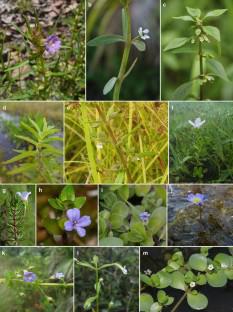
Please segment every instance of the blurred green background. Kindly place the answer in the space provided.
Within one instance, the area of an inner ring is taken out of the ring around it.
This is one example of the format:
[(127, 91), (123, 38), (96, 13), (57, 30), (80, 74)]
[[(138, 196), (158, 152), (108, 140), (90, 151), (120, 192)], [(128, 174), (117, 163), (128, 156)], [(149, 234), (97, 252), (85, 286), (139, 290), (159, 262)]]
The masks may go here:
[[(173, 19), (172, 17), (187, 15), (185, 7), (187, 6), (201, 9), (203, 13), (218, 9), (228, 9), (228, 11), (221, 16), (209, 19), (207, 24), (214, 26), (219, 28), (221, 33), (221, 55), (218, 56), (216, 60), (220, 61), (226, 70), (229, 78), (233, 81), (233, 59), (232, 48), (233, 6), (233, 1), (225, 0), (200, 1), (192, 0), (186, 0), (182, 1), (178, 0), (168, 0), (161, 2), (167, 5), (161, 5), (161, 75), (162, 93), (161, 98), (164, 100), (171, 99), (173, 94), (177, 87), (183, 83), (187, 82), (194, 77), (194, 73), (197, 69), (198, 63), (193, 56), (193, 54), (176, 54), (171, 51), (163, 52), (163, 50), (168, 43), (173, 39), (179, 37), (187, 37), (191, 35), (192, 31), (190, 27), (190, 23)], [(233, 83), (228, 83), (216, 77), (214, 83), (208, 83), (205, 87), (205, 98), (216, 100), (229, 100), (233, 99)]]
[[(128, 69), (131, 65), (137, 56), (138, 61), (131, 73), (124, 82), (122, 87), (120, 99), (125, 100), (159, 100), (159, 94), (160, 48), (160, 38), (159, 19), (160, 9), (158, 0), (149, 0), (145, 1), (139, 0), (133, 0), (130, 5), (132, 20), (132, 36), (135, 37), (138, 35), (138, 28), (141, 26), (150, 30), (149, 34), (151, 38), (145, 42), (147, 47), (145, 52), (140, 52), (133, 47), (129, 58)], [(120, 66), (124, 46), (120, 43), (116, 43), (108, 46), (92, 47), (87, 47), (87, 100), (112, 100), (112, 91), (107, 96), (103, 96), (103, 87), (112, 76), (117, 76)], [(92, 0), (87, 2), (90, 4), (87, 13), (87, 41), (97, 36), (105, 34), (122, 34), (121, 17), (121, 6), (119, 0)]]

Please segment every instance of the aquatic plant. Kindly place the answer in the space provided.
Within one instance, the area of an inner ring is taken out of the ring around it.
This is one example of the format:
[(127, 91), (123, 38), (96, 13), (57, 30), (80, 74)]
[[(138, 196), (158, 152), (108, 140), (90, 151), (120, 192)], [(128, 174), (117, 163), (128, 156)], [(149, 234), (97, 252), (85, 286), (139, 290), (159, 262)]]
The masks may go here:
[[(100, 310), (100, 300), (101, 292), (104, 292), (104, 277), (106, 274), (106, 269), (113, 267), (114, 267), (120, 270), (123, 274), (127, 275), (127, 271), (126, 267), (121, 265), (120, 263), (114, 262), (115, 263), (100, 264), (99, 257), (95, 255), (94, 255), (92, 260), (90, 262), (82, 261), (78, 260), (80, 259), (75, 259), (76, 265), (84, 267), (92, 271), (94, 271), (95, 277), (95, 286), (94, 284), (93, 288), (95, 291), (95, 295), (88, 298), (86, 300), (83, 306), (84, 310), (89, 310), (93, 309), (97, 312), (101, 311)], [(104, 273), (103, 277), (101, 276), (102, 270), (105, 270)], [(111, 308), (111, 301), (109, 304)]]
[(23, 132), (23, 135), (14, 135), (21, 142), (21, 146), (28, 147), (26, 148), (13, 150), (18, 154), (15, 157), (1, 163), (9, 169), (7, 173), (8, 176), (20, 176), (21, 182), (49, 182), (53, 183), (62, 181), (62, 165), (58, 158), (63, 156), (62, 150), (53, 145), (57, 142), (62, 142), (63, 138), (59, 137), (58, 134), (60, 130), (53, 126), (48, 124), (45, 118), (40, 117), (33, 119), (28, 116), (27, 121), (21, 121), (20, 127)]
[(122, 29), (123, 35), (118, 35), (112, 34), (102, 35), (88, 41), (87, 44), (90, 47), (95, 47), (117, 43), (124, 43), (124, 48), (122, 56), (121, 63), (119, 70), (118, 75), (111, 78), (109, 80), (105, 85), (103, 89), (104, 96), (113, 90), (113, 100), (119, 100), (121, 91), (122, 85), (125, 80), (131, 73), (137, 62), (137, 57), (129, 67), (128, 62), (131, 50), (133, 46), (140, 52), (145, 52), (146, 48), (145, 40), (150, 39), (149, 33), (149, 29), (142, 29), (142, 27), (138, 27), (138, 36), (132, 38), (131, 17), (129, 5), (131, 0), (127, 0), (125, 1), (120, 1), (121, 5), (123, 6), (122, 11)]
[[(176, 17), (174, 19), (191, 24), (190, 28), (192, 31), (192, 35), (188, 37), (175, 38), (168, 43), (164, 50), (164, 52), (170, 51), (176, 53), (189, 53), (193, 54), (193, 57), (199, 59), (199, 74), (193, 77), (192, 80), (181, 85), (176, 89), (173, 95), (173, 100), (183, 100), (189, 98), (196, 98), (202, 100), (209, 97), (205, 93), (205, 86), (210, 83), (213, 83), (216, 77), (228, 82), (230, 81), (223, 66), (217, 59), (216, 61), (217, 55), (210, 48), (215, 45), (219, 47), (221, 40), (221, 36), (220, 31), (217, 27), (208, 25), (209, 20), (218, 17), (226, 12), (228, 9), (219, 9), (211, 11), (204, 15), (199, 8), (195, 8), (185, 7), (188, 15)], [(196, 89), (199, 89), (198, 96), (192, 92)]]
[[(186, 261), (182, 251), (177, 251), (172, 254), (165, 267), (159, 271), (149, 276), (145, 274), (141, 274), (141, 282), (145, 286), (156, 290), (157, 294), (155, 299), (149, 294), (145, 292), (142, 293), (140, 299), (140, 311), (145, 312), (156, 312), (165, 311), (169, 305), (171, 312), (181, 311), (180, 308), (181, 304), (186, 300), (189, 307), (193, 310), (202, 310), (207, 308), (208, 304), (208, 297), (200, 291), (202, 286), (208, 286), (218, 288), (226, 286), (227, 282), (233, 280), (233, 256), (229, 254), (221, 252), (217, 253), (213, 259), (209, 254), (209, 249), (211, 248), (202, 247), (199, 253), (193, 253)], [(180, 299), (175, 303), (175, 298), (169, 295), (170, 288), (178, 290), (182, 292)]]
[(100, 191), (100, 204), (99, 225), (100, 245), (105, 246), (142, 245), (150, 246), (157, 245), (162, 245), (166, 243), (166, 190), (164, 186), (137, 185), (135, 186), (131, 185), (119, 186), (101, 186)]

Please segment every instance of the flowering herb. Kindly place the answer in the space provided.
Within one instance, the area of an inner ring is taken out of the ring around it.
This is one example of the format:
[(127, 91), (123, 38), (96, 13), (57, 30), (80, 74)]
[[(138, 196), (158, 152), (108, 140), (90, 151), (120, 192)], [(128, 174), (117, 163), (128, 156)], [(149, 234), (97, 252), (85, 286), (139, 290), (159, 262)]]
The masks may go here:
[(151, 214), (147, 212), (141, 212), (143, 213), (139, 213), (141, 214), (139, 215), (141, 220), (146, 223), (147, 221), (148, 223)]
[(16, 196), (17, 194), (21, 199), (22, 201), (27, 202), (29, 197), (31, 194), (31, 192), (16, 192)]
[(86, 236), (86, 231), (85, 227), (89, 226), (91, 224), (91, 220), (90, 216), (82, 216), (81, 218), (80, 211), (80, 210), (76, 208), (72, 208), (74, 209), (68, 209), (66, 213), (69, 220), (65, 222), (64, 227), (65, 230), (67, 231), (71, 231), (75, 230), (80, 237), (82, 237)]
[(191, 124), (194, 128), (199, 128), (207, 121), (203, 120), (202, 122), (201, 117), (200, 119), (199, 117), (195, 119), (193, 123), (191, 120), (188, 121), (190, 125)]
[(188, 195), (187, 200), (192, 203), (199, 206), (202, 206), (204, 202), (205, 196), (205, 195), (199, 193), (195, 194), (192, 193)]
[(61, 46), (61, 41), (57, 35), (53, 34), (49, 36), (48, 36), (45, 42), (45, 51), (46, 55), (53, 55), (57, 53), (60, 50)]
[(26, 282), (34, 282), (37, 278), (36, 274), (32, 272), (26, 271), (24, 271), (23, 281), (24, 280)]

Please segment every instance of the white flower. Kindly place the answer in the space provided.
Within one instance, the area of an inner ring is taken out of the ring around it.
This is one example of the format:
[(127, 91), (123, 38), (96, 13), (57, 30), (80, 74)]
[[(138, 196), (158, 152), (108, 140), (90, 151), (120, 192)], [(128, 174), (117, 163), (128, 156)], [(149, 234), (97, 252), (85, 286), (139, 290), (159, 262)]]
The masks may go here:
[(196, 284), (195, 282), (191, 282), (190, 285), (191, 288), (193, 288), (197, 285)]
[(228, 267), (225, 263), (221, 263), (221, 268), (226, 269), (224, 268), (228, 268)]
[(151, 38), (150, 37), (148, 34), (149, 33), (149, 29), (144, 29), (144, 31), (142, 27), (139, 27), (138, 32), (139, 35), (142, 40), (146, 40)]
[(209, 265), (208, 266), (208, 270), (212, 271), (214, 268), (215, 267), (211, 264)]
[(190, 125), (191, 124), (194, 128), (199, 128), (207, 121), (203, 120), (203, 122), (200, 117), (196, 118), (194, 122), (193, 122), (190, 120), (188, 121)]
[(96, 144), (96, 148), (99, 149), (103, 149), (103, 143), (99, 142), (97, 143)]
[(28, 202), (28, 199), (31, 194), (31, 192), (16, 192), (16, 196), (17, 194), (21, 199), (21, 200), (26, 202), (27, 200)]
[(126, 268), (126, 266), (124, 266), (122, 271), (124, 275), (125, 273), (125, 276), (128, 272)]
[(152, 273), (153, 272), (149, 269), (148, 269), (144, 271), (145, 275), (146, 275), (150, 276)]

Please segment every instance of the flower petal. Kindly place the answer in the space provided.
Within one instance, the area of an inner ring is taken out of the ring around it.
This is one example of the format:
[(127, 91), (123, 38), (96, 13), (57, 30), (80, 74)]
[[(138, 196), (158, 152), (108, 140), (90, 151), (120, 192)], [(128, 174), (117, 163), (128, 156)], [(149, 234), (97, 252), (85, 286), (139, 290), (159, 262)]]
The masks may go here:
[(66, 213), (68, 218), (69, 219), (71, 220), (69, 221), (78, 221), (80, 217), (80, 210), (76, 208), (72, 208), (74, 209), (68, 209)]
[(91, 224), (91, 220), (90, 216), (82, 216), (79, 220), (78, 222), (78, 226), (81, 227), (86, 227), (90, 225)]
[(82, 237), (86, 236), (86, 230), (83, 228), (77, 225), (75, 227), (77, 234), (81, 237)]
[(194, 123), (190, 120), (188, 120), (189, 124), (190, 124), (194, 127), (196, 127), (196, 124)]
[(71, 221), (66, 221), (64, 225), (65, 232), (66, 231), (72, 231), (74, 229), (73, 224)]

